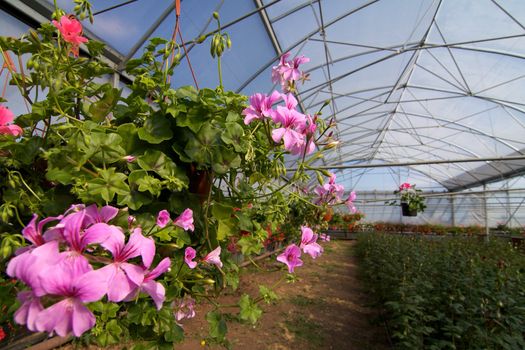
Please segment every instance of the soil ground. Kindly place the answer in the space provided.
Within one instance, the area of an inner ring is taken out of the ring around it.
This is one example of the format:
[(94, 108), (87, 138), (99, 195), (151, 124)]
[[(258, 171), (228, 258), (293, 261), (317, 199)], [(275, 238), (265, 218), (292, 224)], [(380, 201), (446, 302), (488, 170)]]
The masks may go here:
[[(315, 260), (303, 254), (304, 266), (295, 269), (299, 281), (292, 284), (282, 283), (275, 289), (280, 298), (275, 305), (263, 305), (264, 314), (255, 327), (235, 322), (228, 322), (228, 337), (233, 349), (248, 350), (321, 349), (350, 350), (377, 350), (390, 349), (386, 334), (385, 328), (381, 325), (376, 311), (368, 306), (369, 300), (357, 277), (356, 259), (353, 254), (354, 241), (332, 241), (323, 244), (325, 251), (323, 255)], [(239, 289), (234, 298), (230, 296), (221, 297), (220, 303), (228, 304), (237, 299), (240, 294), (245, 292), (257, 296), (259, 283), (271, 287), (282, 275), (284, 271), (263, 272), (252, 266), (247, 268), (242, 275)], [(204, 317), (206, 312), (211, 309), (211, 305), (201, 305), (198, 310), (198, 316), (185, 322), (184, 326), (187, 337), (184, 343), (175, 349), (191, 350), (208, 348), (219, 349), (218, 345), (202, 346), (201, 341), (207, 337), (207, 323)], [(274, 267), (283, 266), (272, 257), (262, 262), (262, 267), (270, 270)]]
[[(370, 300), (360, 283), (355, 259), (353, 252), (354, 241), (331, 241), (323, 244), (325, 250), (323, 255), (315, 260), (303, 254), (304, 265), (294, 270), (299, 280), (293, 284), (282, 283), (275, 289), (280, 299), (273, 305), (261, 304), (264, 312), (261, 318), (255, 326), (229, 321), (227, 338), (233, 350), (274, 350), (297, 349), (305, 350), (316, 349), (353, 350), (386, 350), (391, 348), (384, 328), (376, 311), (368, 306)], [(230, 295), (222, 295), (217, 302), (224, 305), (235, 303), (243, 292), (258, 297), (258, 285), (271, 286), (281, 278), (284, 272), (281, 264), (272, 257), (258, 263), (262, 270), (252, 266), (243, 269), (238, 290)], [(175, 345), (176, 350), (224, 349), (218, 345), (202, 341), (208, 337), (208, 324), (205, 318), (206, 313), (212, 309), (212, 305), (204, 302), (196, 307), (196, 318), (183, 321), (186, 338), (184, 343)], [(75, 349), (70, 345), (66, 345), (63, 350)], [(91, 346), (90, 350), (98, 348)]]

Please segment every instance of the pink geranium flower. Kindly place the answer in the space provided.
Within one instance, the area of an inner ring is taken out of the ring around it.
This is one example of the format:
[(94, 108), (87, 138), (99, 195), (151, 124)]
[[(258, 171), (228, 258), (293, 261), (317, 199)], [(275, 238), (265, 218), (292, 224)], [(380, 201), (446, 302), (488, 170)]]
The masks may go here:
[(292, 245), (287, 246), (284, 252), (277, 257), (277, 261), (281, 262), (287, 265), (289, 273), (293, 273), (295, 268), (303, 265), (303, 261), (300, 259), (301, 253), (301, 249), (294, 244), (290, 244)]
[(328, 234), (322, 233), (319, 238), (323, 241), (330, 241), (330, 236)]
[(23, 130), (19, 126), (14, 124), (8, 125), (10, 123), (14, 120), (14, 114), (6, 107), (0, 104), (0, 134), (18, 136), (22, 134)]
[(39, 298), (44, 294), (39, 277), (43, 266), (48, 266), (57, 264), (60, 259), (57, 241), (52, 241), (37, 247), (13, 258), (8, 264), (6, 272), (9, 276), (14, 277), (26, 284), (32, 290), (23, 291), (18, 293), (17, 297), (22, 303), (19, 309), (15, 312), (14, 316), (15, 322), (22, 325), (26, 325), (29, 330), (33, 331), (37, 331), (35, 323), (36, 318), (43, 308)]
[(302, 135), (301, 141), (296, 143), (290, 150), (291, 153), (295, 155), (304, 153), (308, 155), (312, 153), (315, 149), (314, 137), (313, 137), (317, 127), (314, 120), (310, 115), (306, 115), (306, 123), (302, 127), (302, 128), (298, 130)]
[(202, 260), (204, 262), (209, 264), (213, 264), (221, 268), (223, 265), (220, 259), (221, 248), (219, 245), (218, 247), (206, 255)]
[(264, 94), (256, 93), (250, 97), (250, 106), (242, 111), (242, 114), (245, 115), (244, 123), (247, 125), (251, 123), (253, 120), (258, 119), (271, 118), (274, 112), (272, 108), (273, 104), (279, 100), (281, 96), (276, 90), (269, 96)]
[(287, 93), (289, 94), (283, 94), (281, 95), (284, 102), (285, 102), (286, 108), (288, 108), (290, 110), (294, 110), (296, 107), (298, 103), (296, 99), (292, 93)]
[(54, 266), (49, 267), (40, 274), (40, 282), (46, 294), (58, 297), (62, 297), (62, 300), (41, 311), (37, 316), (35, 322), (35, 326), (38, 331), (51, 333), (56, 333), (60, 336), (66, 336), (71, 332), (78, 337), (95, 325), (95, 315), (83, 304), (100, 300), (106, 294), (107, 288), (107, 284), (102, 275), (97, 271), (77, 269), (78, 266), (67, 264), (59, 264)]
[(341, 201), (341, 197), (343, 196), (344, 192), (344, 186), (336, 184), (336, 175), (332, 174), (329, 179), (329, 182), (321, 186), (317, 186), (314, 191), (319, 197), (315, 200), (315, 204), (325, 204), (332, 205), (337, 203)]
[(187, 208), (183, 212), (180, 216), (175, 219), (174, 224), (175, 225), (180, 227), (184, 229), (185, 230), (189, 230), (194, 231), (193, 217), (193, 213), (191, 209)]
[(285, 107), (278, 106), (273, 118), (274, 123), (280, 123), (282, 127), (272, 130), (272, 139), (277, 143), (284, 139), (284, 148), (294, 153), (297, 147), (301, 148), (305, 141), (304, 136), (299, 130), (305, 129), (306, 117), (295, 110), (291, 110)]
[(170, 258), (165, 258), (153, 269), (148, 271), (149, 266), (143, 271), (144, 277), (142, 283), (129, 294), (124, 300), (129, 301), (134, 299), (140, 291), (147, 293), (152, 298), (155, 303), (158, 310), (160, 310), (165, 299), (165, 287), (160, 283), (153, 280), (165, 272), (169, 270), (171, 263)]
[(138, 158), (135, 156), (131, 155), (127, 155), (123, 157), (123, 161), (124, 160), (129, 163), (135, 162), (134, 161)]
[(36, 332), (37, 330), (35, 323), (36, 319), (39, 314), (44, 308), (41, 303), (40, 298), (35, 295), (33, 291), (29, 290), (25, 290), (27, 291), (22, 291), (17, 294), (17, 298), (22, 304), (17, 310), (14, 315), (14, 319), (17, 324), (21, 325), (25, 325), (31, 331)]
[(293, 89), (295, 82), (300, 79), (307, 80), (307, 76), (299, 69), (299, 65), (309, 62), (309, 58), (303, 56), (297, 57), (292, 60), (287, 60), (291, 53), (286, 53), (281, 56), (278, 65), (272, 68), (272, 81), (277, 84), (278, 83), (280, 84), (283, 91), (288, 92)]
[(348, 198), (345, 202), (345, 206), (346, 205), (350, 212), (355, 213), (357, 210), (353, 202), (354, 202), (357, 197), (355, 192), (351, 191)]
[(119, 209), (115, 207), (107, 205), (99, 209), (97, 205), (93, 204), (85, 208), (86, 214), (83, 224), (86, 227), (93, 224), (98, 223), (107, 223), (118, 215)]
[(289, 66), (288, 60), (287, 60), (290, 55), (290, 53), (284, 53), (280, 58), (279, 63), (277, 66), (273, 66), (272, 69), (272, 82), (276, 84), (278, 83), (282, 83), (283, 79), (284, 72), (286, 71)]
[(64, 40), (72, 45), (71, 48), (72, 53), (76, 56), (78, 56), (79, 45), (88, 41), (88, 39), (82, 36), (82, 27), (81, 23), (72, 16), (63, 16), (60, 18), (60, 22), (53, 20), (52, 22), (55, 27), (60, 31), (61, 35)]
[(164, 228), (171, 220), (169, 212), (166, 210), (161, 210), (158, 214), (156, 223), (159, 227)]
[(193, 261), (193, 260), (196, 256), (196, 251), (195, 249), (191, 247), (187, 247), (185, 250), (185, 254), (184, 259), (185, 262), (189, 267), (191, 269), (195, 268), (197, 266), (197, 262)]
[(144, 269), (136, 265), (127, 262), (129, 259), (141, 256), (143, 265), (147, 267), (151, 266), (155, 252), (155, 243), (151, 238), (147, 238), (143, 236), (140, 228), (136, 228), (131, 235), (126, 245), (125, 242), (125, 237), (119, 227), (101, 224), (96, 225), (105, 225), (107, 230), (113, 231), (108, 239), (101, 244), (106, 249), (112, 253), (113, 257), (113, 263), (107, 265), (97, 271), (107, 279), (108, 283), (108, 300), (118, 302), (123, 300), (144, 282)]
[[(85, 228), (87, 222), (90, 222), (94, 219), (90, 218), (86, 219), (86, 208), (75, 212), (64, 217), (54, 229), (52, 233), (66, 243), (69, 249), (65, 252), (61, 254), (64, 260), (68, 260), (69, 262), (81, 265), (85, 268), (90, 267), (88, 260), (82, 254), (89, 244), (101, 243), (105, 241), (113, 234), (118, 231), (117, 227), (108, 225), (104, 223), (97, 223)], [(45, 234), (51, 234), (49, 231)]]
[[(48, 236), (43, 234), (43, 229), (46, 224), (50, 222), (62, 219), (62, 216), (56, 217), (49, 217), (37, 222), (38, 216), (37, 214), (33, 214), (33, 218), (31, 220), (28, 224), (22, 231), (23, 236), (35, 246), (39, 246), (50, 240)], [(24, 247), (23, 250), (30, 249), (32, 247)]]
[(409, 183), (404, 183), (400, 185), (399, 190), (401, 191), (409, 189), (412, 187)]
[(195, 317), (195, 313), (194, 309), (195, 305), (195, 300), (187, 295), (182, 298), (173, 302), (172, 306), (174, 310), (174, 315), (178, 325), (180, 325), (178, 322), (186, 318), (191, 318)]
[(304, 253), (308, 254), (314, 259), (321, 255), (324, 249), (316, 242), (319, 235), (313, 233), (313, 231), (309, 227), (303, 226), (301, 227), (302, 235), (300, 247)]
[(288, 61), (287, 63), (282, 70), (283, 79), (286, 80), (291, 80), (295, 81), (300, 79), (303, 73), (299, 70), (299, 66), (310, 61), (310, 59), (304, 56), (300, 56), (295, 58), (291, 61)]

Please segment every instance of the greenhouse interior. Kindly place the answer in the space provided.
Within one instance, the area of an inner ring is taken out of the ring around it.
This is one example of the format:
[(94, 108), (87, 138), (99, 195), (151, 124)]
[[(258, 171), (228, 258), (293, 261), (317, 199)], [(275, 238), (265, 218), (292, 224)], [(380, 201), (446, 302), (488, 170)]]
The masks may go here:
[(525, 1), (513, 0), (0, 0), (0, 349), (292, 349), (525, 349)]

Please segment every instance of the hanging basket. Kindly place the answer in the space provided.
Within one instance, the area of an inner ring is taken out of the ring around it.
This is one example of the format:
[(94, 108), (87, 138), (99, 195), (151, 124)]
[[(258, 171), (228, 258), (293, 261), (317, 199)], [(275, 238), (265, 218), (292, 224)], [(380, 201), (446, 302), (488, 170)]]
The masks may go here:
[(192, 163), (189, 169), (188, 174), (190, 180), (189, 185), (189, 192), (197, 195), (201, 203), (206, 201), (210, 190), (212, 185), (212, 175), (210, 171), (206, 169), (201, 170), (197, 170), (195, 166)]
[(418, 216), (417, 215), (417, 211), (416, 209), (410, 210), (409, 205), (408, 203), (401, 203), (402, 213), (403, 216), (414, 217)]

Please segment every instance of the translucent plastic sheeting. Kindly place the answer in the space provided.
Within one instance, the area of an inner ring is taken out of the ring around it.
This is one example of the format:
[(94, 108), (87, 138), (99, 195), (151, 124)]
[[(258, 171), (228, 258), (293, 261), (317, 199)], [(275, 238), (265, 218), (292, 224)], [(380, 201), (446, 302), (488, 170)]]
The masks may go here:
[[(271, 67), (277, 64), (280, 53), (289, 52), (294, 56), (305, 55), (312, 59), (302, 67), (310, 76), (310, 81), (299, 87), (298, 95), (305, 113), (315, 114), (327, 99), (332, 103), (323, 111), (323, 119), (337, 119), (336, 137), (341, 141), (341, 147), (314, 164), (323, 165), (367, 164), (469, 158), (501, 157), (525, 154), (525, 2), (518, 0), (425, 0), (417, 1), (395, 0), (368, 0), (350, 1), (328, 0), (265, 0), (257, 1), (235, 0), (184, 0), (179, 26), (186, 42), (216, 28), (211, 12), (219, 11), (222, 25), (234, 21), (226, 30), (232, 37), (233, 47), (223, 55), (224, 87), (249, 95), (258, 92), (270, 93), (275, 88), (270, 79)], [(94, 0), (95, 24), (85, 26), (126, 58), (138, 57), (147, 35), (171, 38), (175, 21), (172, 1), (138, 0), (128, 4), (122, 0)], [(461, 163), (414, 166), (404, 172), (417, 175), (417, 182), (429, 188), (455, 190), (522, 174), (525, 166), (520, 160), (490, 163)], [(209, 56), (209, 37), (203, 44), (187, 48), (199, 87), (215, 88), (218, 84), (216, 62)], [(353, 183), (354, 188), (388, 190), (393, 187), (390, 181), (383, 181), (377, 170), (337, 170), (341, 181)], [(173, 87), (195, 84), (185, 57), (176, 69), (172, 82)], [(0, 34), (10, 34), (16, 26), (8, 16), (0, 12)], [(70, 11), (74, 5), (71, 0), (58, 0), (58, 4)], [(49, 5), (51, 0), (22, 1), (27, 4), (44, 2)], [(294, 157), (287, 157), (287, 166), (294, 167)], [(383, 171), (399, 174), (398, 168)], [(267, 15), (269, 23), (263, 22), (262, 15)], [(256, 13), (261, 4), (268, 7)], [(117, 5), (124, 5), (108, 11), (103, 11)], [(355, 182), (359, 176), (365, 180)]]
[[(484, 227), (487, 221), (489, 227), (496, 227), (500, 225), (519, 228), (525, 226), (525, 187), (518, 191), (514, 188), (506, 192), (505, 188), (515, 185), (505, 183), (504, 188), (497, 191), (493, 188), (483, 193), (479, 192), (474, 189), (471, 195), (467, 190), (453, 196), (441, 193), (433, 193), (425, 192), (427, 209), (422, 213), (418, 213), (417, 217), (403, 217), (400, 206), (389, 206), (384, 204), (384, 200), (388, 198), (395, 198), (392, 192), (364, 191), (358, 193), (358, 199), (355, 203), (359, 211), (365, 214), (365, 222), (384, 222), (414, 224), (438, 224), (450, 226), (479, 226)], [(521, 180), (522, 186), (525, 181)]]

